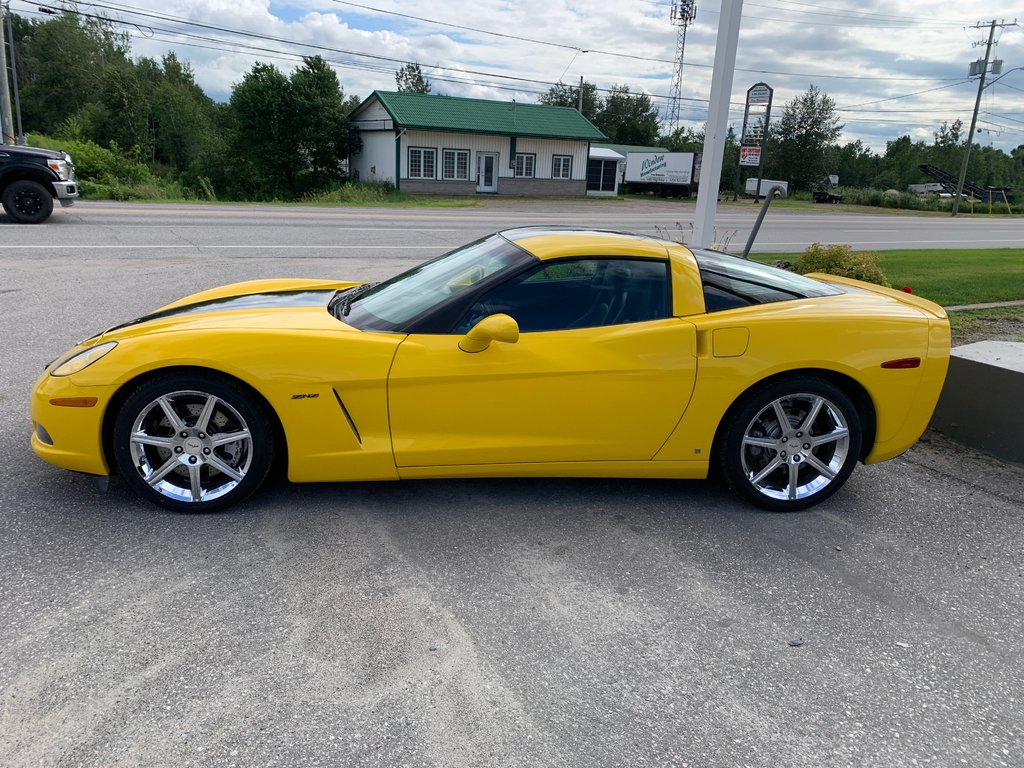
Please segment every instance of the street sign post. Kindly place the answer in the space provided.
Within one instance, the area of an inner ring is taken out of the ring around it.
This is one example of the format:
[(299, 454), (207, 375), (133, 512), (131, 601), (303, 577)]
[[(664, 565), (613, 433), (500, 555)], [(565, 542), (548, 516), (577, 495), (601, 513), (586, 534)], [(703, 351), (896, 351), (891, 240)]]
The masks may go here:
[(764, 82), (759, 82), (750, 87), (747, 92), (742, 132), (740, 140), (740, 155), (736, 173), (733, 201), (738, 199), (741, 183), (743, 167), (757, 168), (758, 185), (755, 189), (759, 189), (763, 172), (764, 154), (763, 150), (769, 128), (773, 89)]
[(759, 167), (761, 159), (761, 147), (741, 146), (740, 151), (739, 165), (747, 167)]

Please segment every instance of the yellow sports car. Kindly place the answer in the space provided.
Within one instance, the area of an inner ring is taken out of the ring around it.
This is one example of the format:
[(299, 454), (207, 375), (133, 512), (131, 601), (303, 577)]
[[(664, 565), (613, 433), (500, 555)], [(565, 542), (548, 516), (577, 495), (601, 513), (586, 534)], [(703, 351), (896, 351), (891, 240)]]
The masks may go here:
[(741, 496), (771, 510), (803, 509), (837, 492), (858, 462), (875, 463), (899, 455), (918, 439), (930, 419), (945, 377), (950, 349), (949, 322), (940, 306), (905, 293), (828, 275), (805, 277), (724, 254), (646, 237), (602, 231), (522, 227), (488, 236), (379, 284), (289, 279), (246, 282), (201, 292), (90, 338), (48, 365), (31, 396), (32, 447), (41, 458), (66, 469), (108, 477), (115, 469), (141, 496), (178, 511), (223, 509), (255, 492), (275, 462), (283, 463), (292, 482), (512, 476), (701, 478), (717, 472)]

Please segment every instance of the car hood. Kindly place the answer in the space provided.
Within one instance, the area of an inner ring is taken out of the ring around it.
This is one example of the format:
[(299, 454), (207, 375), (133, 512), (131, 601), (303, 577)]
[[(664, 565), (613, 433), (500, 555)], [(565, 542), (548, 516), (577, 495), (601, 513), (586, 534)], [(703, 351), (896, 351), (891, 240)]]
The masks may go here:
[(251, 281), (227, 285), (190, 295), (162, 307), (150, 313), (108, 329), (99, 335), (100, 339), (115, 339), (162, 332), (178, 331), (190, 328), (207, 330), (218, 329), (337, 329), (350, 327), (340, 323), (326, 312), (326, 307), (337, 291), (352, 287), (360, 283), (323, 280), (280, 279)]
[(59, 150), (53, 150), (22, 145), (4, 145), (0, 151), (16, 156), (26, 156), (41, 157), (51, 159), (63, 159), (66, 152)]

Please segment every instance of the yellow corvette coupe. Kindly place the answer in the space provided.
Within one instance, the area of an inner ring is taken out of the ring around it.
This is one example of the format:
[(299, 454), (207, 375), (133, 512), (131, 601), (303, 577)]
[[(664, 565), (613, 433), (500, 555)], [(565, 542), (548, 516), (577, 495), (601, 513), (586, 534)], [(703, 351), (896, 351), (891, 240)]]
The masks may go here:
[(875, 463), (897, 456), (917, 441), (932, 415), (947, 369), (950, 346), (949, 322), (940, 306), (905, 293), (828, 275), (802, 276), (724, 254), (646, 237), (602, 231), (523, 227), (488, 236), (378, 284), (288, 279), (238, 283), (195, 294), (88, 339), (47, 366), (32, 395), (33, 449), (43, 459), (70, 470), (108, 477), (115, 470), (142, 496), (177, 511), (206, 511), (226, 507), (251, 495), (279, 461), (293, 482), (511, 476), (700, 478), (716, 472), (741, 496), (772, 511), (800, 510), (821, 501), (841, 488), (857, 462)]

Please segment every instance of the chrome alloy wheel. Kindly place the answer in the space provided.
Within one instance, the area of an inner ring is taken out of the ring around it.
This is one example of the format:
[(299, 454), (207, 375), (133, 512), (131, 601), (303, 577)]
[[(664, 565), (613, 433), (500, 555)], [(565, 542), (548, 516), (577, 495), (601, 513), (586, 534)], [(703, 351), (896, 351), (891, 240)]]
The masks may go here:
[(253, 438), (244, 418), (231, 404), (212, 394), (195, 390), (180, 390), (159, 396), (141, 409), (131, 428), (129, 442), (131, 459), (142, 480), (163, 497), (182, 502), (200, 503), (215, 500), (231, 492), (245, 478), (253, 459)]
[(741, 459), (743, 473), (750, 484), (757, 492), (771, 499), (794, 501), (804, 499), (821, 491), (836, 479), (849, 458), (851, 437), (849, 425), (841, 409), (828, 399), (817, 394), (797, 393), (775, 399), (757, 413), (746, 427), (742, 438)]

